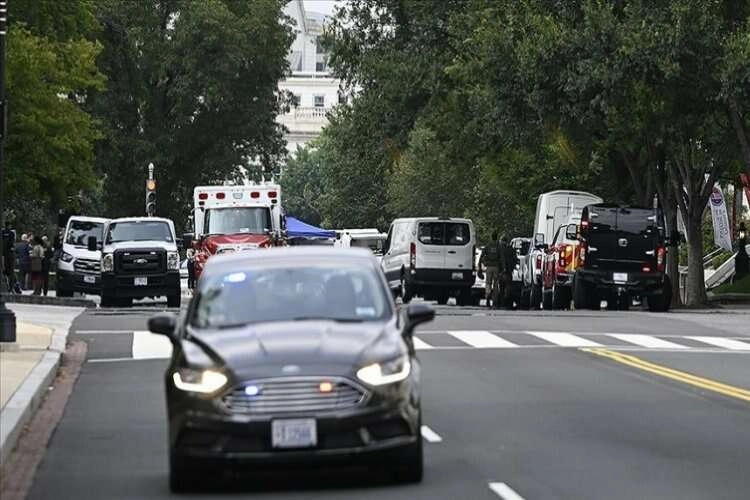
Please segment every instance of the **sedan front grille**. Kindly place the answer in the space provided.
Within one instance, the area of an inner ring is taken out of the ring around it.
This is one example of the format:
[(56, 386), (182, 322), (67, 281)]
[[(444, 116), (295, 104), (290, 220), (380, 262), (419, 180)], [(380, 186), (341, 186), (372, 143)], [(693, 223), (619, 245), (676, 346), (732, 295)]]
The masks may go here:
[[(367, 400), (368, 392), (348, 379), (335, 377), (295, 377), (258, 380), (246, 383), (236, 387), (222, 397), (222, 403), (229, 412), (236, 415), (251, 415), (333, 411), (349, 409), (362, 405)], [(331, 383), (331, 392), (321, 392), (321, 383)], [(247, 393), (258, 392), (254, 396)], [(250, 386), (252, 391), (246, 391)]]

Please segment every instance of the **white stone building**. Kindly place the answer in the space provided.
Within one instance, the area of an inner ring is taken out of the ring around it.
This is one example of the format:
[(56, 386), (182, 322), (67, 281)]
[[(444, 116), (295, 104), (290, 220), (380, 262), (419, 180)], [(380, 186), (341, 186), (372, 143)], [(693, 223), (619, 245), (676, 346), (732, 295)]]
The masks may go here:
[(327, 123), (326, 115), (339, 101), (339, 80), (331, 77), (327, 65), (327, 54), (323, 52), (319, 42), (327, 17), (323, 14), (306, 11), (303, 0), (292, 0), (285, 6), (285, 13), (296, 21), (296, 37), (288, 56), (291, 72), (290, 76), (279, 83), (279, 88), (293, 93), (297, 99), (297, 106), (292, 108), (289, 113), (278, 116), (278, 121), (287, 127), (287, 148), (292, 154), (296, 151), (298, 145), (302, 145), (317, 136)]

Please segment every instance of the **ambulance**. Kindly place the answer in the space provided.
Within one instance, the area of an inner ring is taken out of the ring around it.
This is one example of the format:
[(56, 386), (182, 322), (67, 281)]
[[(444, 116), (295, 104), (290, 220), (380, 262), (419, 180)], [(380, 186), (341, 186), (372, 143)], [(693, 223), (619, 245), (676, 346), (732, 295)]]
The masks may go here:
[(260, 184), (221, 186), (197, 186), (194, 190), (194, 207), (193, 211), (194, 233), (185, 235), (185, 247), (195, 249), (195, 264), (196, 278), (199, 278), (206, 261), (212, 256), (231, 252), (246, 251), (285, 245), (286, 236), (284, 216), (281, 203), (281, 190), (279, 184), (267, 183)]

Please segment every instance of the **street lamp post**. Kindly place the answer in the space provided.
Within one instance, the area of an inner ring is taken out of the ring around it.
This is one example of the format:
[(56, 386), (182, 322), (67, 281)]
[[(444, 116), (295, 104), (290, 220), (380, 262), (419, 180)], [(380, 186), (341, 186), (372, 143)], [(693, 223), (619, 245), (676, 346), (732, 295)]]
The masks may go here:
[(745, 223), (741, 222), (739, 225), (738, 237), (739, 248), (735, 260), (735, 279), (738, 280), (743, 278), (748, 275), (750, 264), (750, 258), (747, 253), (746, 249), (747, 243), (747, 233)]
[[(4, 203), (5, 173), (4, 145), (7, 134), (7, 104), (5, 96), (5, 46), (7, 31), (7, 0), (0, 0), (0, 229), (5, 229), (4, 211), (5, 207)], [(0, 343), (14, 343), (16, 339), (16, 321), (15, 314), (7, 308), (3, 297), (0, 293)], [(12, 270), (5, 271), (6, 260), (4, 255), (5, 249), (5, 241), (0, 246), (0, 268), (3, 275), (0, 282), (5, 283), (5, 275), (10, 275)], [(2, 285), (0, 292), (8, 292), (6, 286)]]

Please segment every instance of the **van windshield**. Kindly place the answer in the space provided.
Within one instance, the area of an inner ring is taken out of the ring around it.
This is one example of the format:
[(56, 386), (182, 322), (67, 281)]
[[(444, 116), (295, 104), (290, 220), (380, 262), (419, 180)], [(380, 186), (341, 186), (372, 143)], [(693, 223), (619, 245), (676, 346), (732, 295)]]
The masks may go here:
[(205, 234), (235, 234), (250, 233), (263, 234), (272, 229), (271, 222), (270, 211), (268, 207), (229, 207), (225, 208), (213, 208), (206, 211), (205, 220)]
[(418, 238), (421, 243), (431, 245), (443, 245), (462, 246), (468, 244), (471, 238), (469, 224), (465, 223), (449, 222), (421, 222), (418, 227)]
[(88, 238), (92, 236), (96, 237), (97, 241), (102, 241), (103, 223), (98, 222), (74, 220), (70, 222), (65, 240), (65, 243), (79, 247), (86, 247), (88, 244)]

